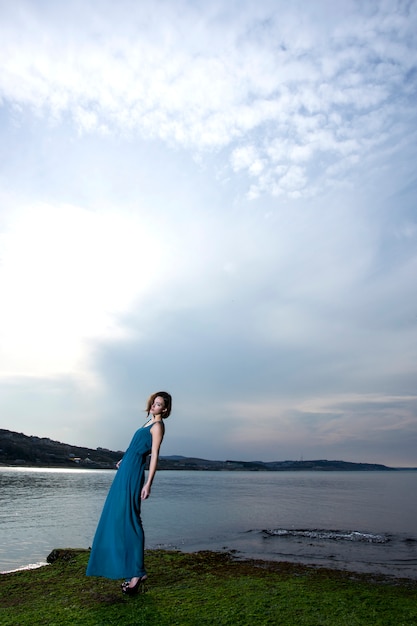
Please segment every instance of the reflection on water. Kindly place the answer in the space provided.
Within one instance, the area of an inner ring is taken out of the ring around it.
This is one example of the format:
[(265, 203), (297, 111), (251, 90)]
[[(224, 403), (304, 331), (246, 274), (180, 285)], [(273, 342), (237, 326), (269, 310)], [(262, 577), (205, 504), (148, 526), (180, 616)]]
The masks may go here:
[[(249, 556), (297, 561), (365, 570), (375, 570), (417, 577), (417, 548), (415, 522), (417, 518), (417, 501), (409, 495), (416, 492), (417, 472), (216, 472), (160, 471), (155, 480), (151, 498), (144, 503), (142, 513), (148, 547), (167, 547), (187, 550), (231, 548)], [(0, 571), (43, 561), (52, 549), (58, 547), (88, 547), (91, 543), (104, 500), (114, 476), (114, 470), (45, 469), (1, 468), (0, 473), (0, 532), (3, 539), (0, 549)], [(386, 537), (386, 541), (372, 541), (369, 537)]]
[(45, 562), (46, 557), (54, 547), (88, 547), (95, 528), (97, 519), (102, 507), (104, 498), (113, 477), (113, 471), (78, 470), (32, 469), (13, 468), (0, 470), (0, 532), (3, 539), (0, 549), (0, 570), (18, 567), (31, 563)]

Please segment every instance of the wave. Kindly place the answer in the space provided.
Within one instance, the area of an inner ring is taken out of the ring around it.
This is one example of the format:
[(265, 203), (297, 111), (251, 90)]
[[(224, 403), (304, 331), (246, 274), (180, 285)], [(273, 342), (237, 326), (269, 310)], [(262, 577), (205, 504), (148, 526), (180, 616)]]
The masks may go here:
[(0, 571), (0, 574), (8, 574), (17, 572), (22, 571), (35, 569), (49, 565), (49, 563), (47, 562), (42, 561), (37, 563), (30, 564), (13, 569), (10, 570)]
[(264, 529), (261, 531), (265, 538), (271, 537), (290, 538), (303, 538), (336, 541), (359, 542), (377, 544), (385, 544), (392, 540), (390, 535), (377, 534), (351, 530), (347, 531), (318, 529), (280, 529)]

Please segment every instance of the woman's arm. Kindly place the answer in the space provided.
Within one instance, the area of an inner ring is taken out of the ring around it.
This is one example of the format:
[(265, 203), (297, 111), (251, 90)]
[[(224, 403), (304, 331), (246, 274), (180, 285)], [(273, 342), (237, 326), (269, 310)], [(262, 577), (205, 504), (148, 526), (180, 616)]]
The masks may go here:
[(151, 458), (149, 467), (147, 480), (141, 491), (141, 499), (143, 500), (148, 498), (150, 494), (152, 484), (157, 468), (160, 447), (163, 439), (164, 433), (164, 426), (161, 421), (158, 426), (154, 425), (151, 432), (152, 436), (152, 441)]

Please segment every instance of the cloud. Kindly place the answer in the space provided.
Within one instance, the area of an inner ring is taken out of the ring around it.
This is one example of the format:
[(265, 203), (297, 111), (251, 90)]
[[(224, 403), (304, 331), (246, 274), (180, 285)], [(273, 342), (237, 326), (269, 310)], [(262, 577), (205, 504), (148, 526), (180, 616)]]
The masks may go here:
[[(253, 181), (248, 192), (251, 198), (266, 194), (296, 198), (314, 196), (322, 187), (332, 186), (372, 152), (393, 141), (392, 130), (398, 119), (415, 120), (414, 101), (416, 48), (413, 34), (416, 21), (415, 6), (392, 2), (361, 7), (347, 2), (342, 11), (333, 11), (324, 0), (312, 10), (302, 5), (295, 29), (295, 8), (267, 2), (256, 5), (245, 3), (228, 9), (219, 3), (156, 2), (125, 3), (125, 11), (115, 11), (112, 4), (77, 3), (77, 11), (67, 9), (58, 13), (51, 4), (41, 13), (33, 3), (19, 3), (19, 10), (6, 12), (1, 26), (3, 66), (0, 90), (3, 100), (12, 106), (25, 107), (58, 120), (69, 114), (80, 133), (111, 132), (161, 139), (169, 144), (191, 149), (196, 153), (224, 150), (232, 171), (245, 170)], [(396, 141), (408, 138), (404, 129), (396, 127)], [(130, 16), (129, 25), (124, 17), (127, 10)]]
[(3, 235), (3, 250), (0, 283), (4, 300), (0, 315), (2, 334), (2, 348), (3, 366), (8, 375), (35, 371), (39, 375), (59, 372), (68, 373), (81, 366), (84, 358), (83, 343), (87, 338), (123, 334), (116, 321), (116, 314), (148, 292), (159, 271), (162, 254), (150, 264), (149, 257), (154, 238), (145, 220), (127, 219), (120, 215), (97, 213), (72, 205), (33, 204), (20, 207), (9, 221), (9, 228)]
[[(408, 288), (412, 270), (408, 263), (400, 264), (387, 281), (373, 279), (379, 258), (377, 240), (365, 217), (331, 209), (307, 217), (307, 211), (299, 222), (268, 221), (268, 230), (262, 229), (262, 248), (258, 254), (248, 254), (253, 232), (260, 222), (243, 220), (233, 226), (223, 214), (206, 233), (205, 246), (200, 239), (183, 252), (181, 270), (171, 285), (163, 284), (163, 306), (132, 309), (122, 323), (128, 338), (120, 341), (102, 341), (95, 352), (95, 366), (106, 388), (130, 401), (138, 391), (163, 385), (175, 390), (178, 414), (170, 441), (171, 449), (190, 446), (193, 455), (238, 456), (257, 458), (345, 455), (350, 441), (349, 458), (359, 460), (365, 451), (356, 443), (366, 439), (373, 460), (378, 461), (377, 448), (387, 447), (393, 428), (413, 436), (415, 400), (410, 394), (415, 376), (415, 324), (406, 325), (404, 304), (413, 307)], [(223, 270), (222, 263), (231, 242), (215, 236), (221, 225), (228, 236), (233, 232), (233, 272)], [(384, 317), (395, 300), (399, 317)], [(223, 434), (221, 444), (215, 437), (219, 428)], [(203, 263), (192, 264), (203, 256)]]
[(7, 427), (25, 429), (36, 417), (39, 433), (85, 445), (123, 448), (141, 415), (142, 404), (151, 391), (165, 386), (174, 394), (175, 408), (164, 452), (220, 458), (273, 459), (311, 456), (415, 465), (415, 425), (416, 265), (415, 168), (416, 6), (400, 2), (340, 3), (227, 2), (77, 2), (66, 3), (21, 1), (2, 5), (0, 65), (1, 185), (0, 203), (1, 387), (7, 394)]
[[(408, 449), (415, 445), (417, 434), (415, 418), (416, 396), (390, 396), (382, 394), (347, 394), (339, 396), (326, 395), (322, 398), (310, 398), (304, 402), (295, 397), (280, 397), (279, 404), (272, 396), (252, 406), (249, 402), (236, 403), (228, 409), (241, 415), (240, 425), (235, 423), (233, 431), (225, 433), (237, 450), (248, 438), (252, 441), (253, 450), (263, 454), (263, 459), (267, 453), (270, 460), (277, 458), (283, 459), (306, 458), (342, 458), (349, 449), (350, 458), (360, 462), (366, 448), (368, 462), (378, 462), (381, 449), (389, 450), (391, 440), (392, 445), (391, 454), (395, 455), (397, 463), (401, 464), (398, 452), (405, 437), (410, 439)], [(255, 429), (250, 426), (254, 423), (259, 426)], [(368, 440), (371, 431), (372, 441)]]

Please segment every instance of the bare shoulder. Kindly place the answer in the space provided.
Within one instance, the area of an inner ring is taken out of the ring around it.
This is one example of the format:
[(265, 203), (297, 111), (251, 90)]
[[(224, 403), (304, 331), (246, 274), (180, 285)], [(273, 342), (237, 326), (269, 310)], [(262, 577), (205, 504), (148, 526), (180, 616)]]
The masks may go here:
[(162, 420), (154, 423), (151, 427), (151, 434), (154, 435), (154, 434), (158, 434), (158, 436), (163, 436), (163, 435), (165, 431), (165, 426)]

